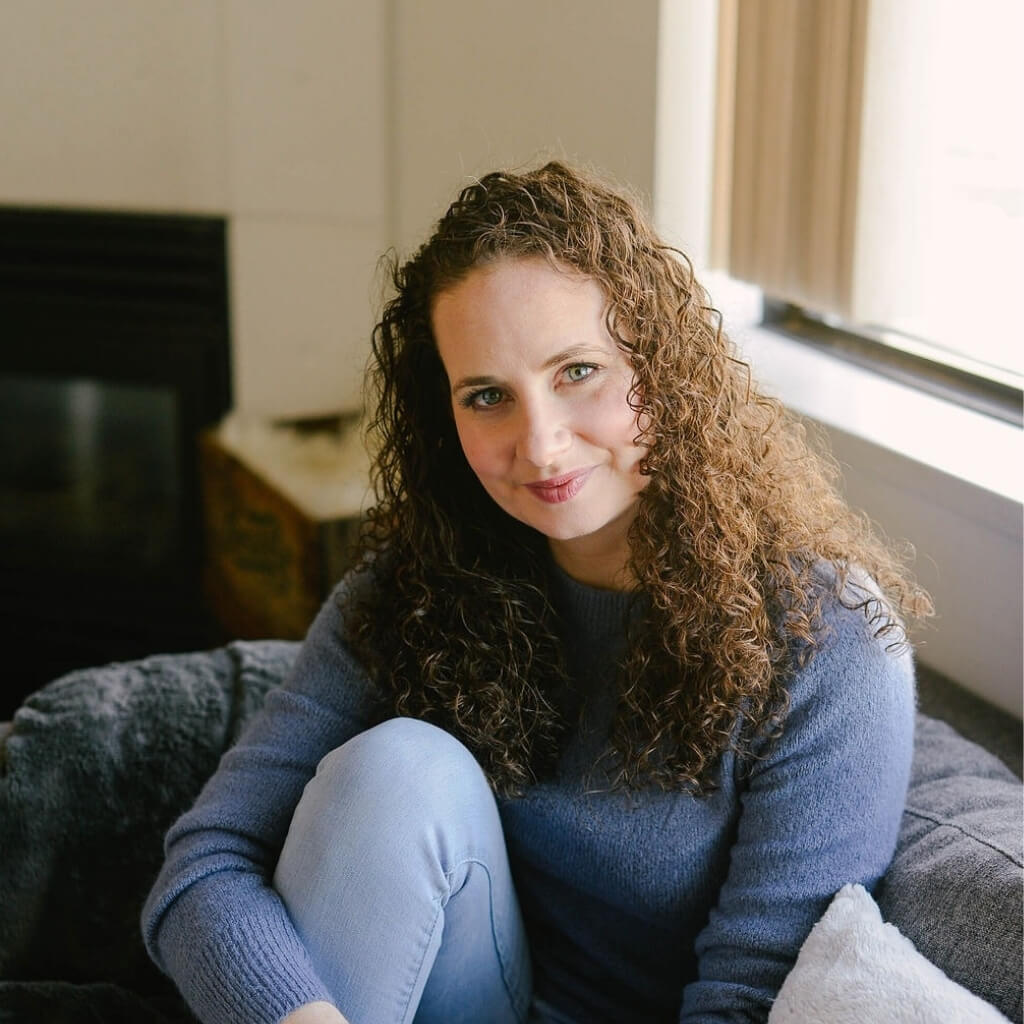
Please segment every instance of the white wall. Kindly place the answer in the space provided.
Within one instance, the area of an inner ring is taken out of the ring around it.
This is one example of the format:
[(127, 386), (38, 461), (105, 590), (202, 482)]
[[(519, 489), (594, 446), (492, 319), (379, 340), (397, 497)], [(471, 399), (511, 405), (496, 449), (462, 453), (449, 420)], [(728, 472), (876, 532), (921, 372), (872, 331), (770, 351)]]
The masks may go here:
[(0, 7), (0, 203), (224, 214), (229, 215), (235, 404), (249, 413), (281, 416), (327, 413), (357, 405), (372, 313), (371, 279), (378, 254), (386, 244), (389, 199), (386, 172), (388, 5), (357, 0), (94, 0), (4, 0)]
[(374, 320), (373, 295), (369, 282), (387, 235), (386, 123), (387, 119), (386, 20), (383, 5), (353, 0), (256, 0), (225, 0), (226, 139), (229, 165), (232, 289), (234, 314), (236, 407), (246, 411), (298, 415), (359, 407), (369, 331)]
[(86, 6), (71, 0), (6, 0), (0, 7), (0, 137), (4, 142), (0, 166), (0, 201), (67, 204), (97, 207), (221, 211), (228, 201), (227, 154), (224, 144), (225, 94), (223, 19), (220, 3), (153, 4), (119, 0), (99, 0)]
[(680, 248), (699, 268), (707, 264), (712, 228), (712, 148), (715, 116), (717, 0), (661, 0), (659, 7), (659, 43), (657, 73), (655, 176), (653, 211), (658, 228), (665, 239)]
[(831, 448), (842, 467), (845, 495), (855, 506), (866, 509), (891, 538), (911, 538), (916, 550), (915, 574), (935, 603), (936, 617), (916, 634), (918, 659), (965, 685), (998, 706), (1022, 717), (1022, 624), (1024, 620), (1024, 550), (1020, 502), (969, 483), (836, 428), (829, 429)]
[(447, 0), (443, 3), (397, 0), (394, 57), (394, 238), (403, 253), (421, 241), (457, 191), (473, 177), (498, 167), (522, 165), (547, 157), (567, 157), (588, 163), (649, 195), (653, 188), (658, 0)]

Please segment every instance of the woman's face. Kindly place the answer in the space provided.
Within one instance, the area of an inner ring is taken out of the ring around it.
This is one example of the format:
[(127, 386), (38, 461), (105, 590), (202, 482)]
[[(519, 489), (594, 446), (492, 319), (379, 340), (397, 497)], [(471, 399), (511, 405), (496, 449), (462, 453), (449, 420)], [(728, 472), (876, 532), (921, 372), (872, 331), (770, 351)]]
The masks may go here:
[(628, 358), (609, 334), (604, 320), (605, 296), (596, 280), (555, 270), (542, 260), (503, 261), (477, 270), (436, 298), (432, 315), (433, 330), (450, 386), (455, 423), (466, 459), (488, 494), (504, 511), (548, 537), (555, 561), (575, 579), (598, 586), (626, 587), (627, 533), (647, 478), (638, 469), (646, 450), (633, 441), (638, 432), (637, 416), (627, 403), (633, 375)]

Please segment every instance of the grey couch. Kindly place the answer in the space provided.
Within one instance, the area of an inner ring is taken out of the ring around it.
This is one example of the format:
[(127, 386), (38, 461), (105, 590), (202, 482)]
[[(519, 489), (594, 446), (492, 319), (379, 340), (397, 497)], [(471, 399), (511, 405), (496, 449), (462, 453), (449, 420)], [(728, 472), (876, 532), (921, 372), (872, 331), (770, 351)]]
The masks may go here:
[[(0, 730), (0, 1020), (54, 1024), (184, 1024), (193, 1020), (169, 983), (152, 967), (139, 940), (138, 911), (160, 864), (163, 832), (192, 799), (270, 688), (286, 674), (298, 647), (290, 642), (238, 642), (210, 652), (161, 656), (72, 673), (32, 694)], [(875, 894), (882, 913), (934, 964), (1017, 1022), (1022, 1020), (1022, 807), (1020, 723), (969, 697), (947, 681), (923, 672), (912, 782), (895, 859)]]

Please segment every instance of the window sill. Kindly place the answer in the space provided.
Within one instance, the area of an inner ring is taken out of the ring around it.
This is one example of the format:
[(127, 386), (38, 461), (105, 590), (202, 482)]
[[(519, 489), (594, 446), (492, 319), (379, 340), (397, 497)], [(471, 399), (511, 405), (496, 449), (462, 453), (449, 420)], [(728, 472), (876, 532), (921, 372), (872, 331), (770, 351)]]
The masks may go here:
[(764, 390), (776, 396), (794, 411), (851, 435), (1020, 505), (1024, 502), (1024, 430), (919, 391), (760, 326), (749, 326), (730, 333)]

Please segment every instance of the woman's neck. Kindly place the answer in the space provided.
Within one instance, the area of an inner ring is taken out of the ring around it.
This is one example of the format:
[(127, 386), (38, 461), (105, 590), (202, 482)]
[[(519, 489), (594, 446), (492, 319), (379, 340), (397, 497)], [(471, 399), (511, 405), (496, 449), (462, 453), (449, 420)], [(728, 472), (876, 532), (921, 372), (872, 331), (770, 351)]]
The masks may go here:
[(628, 548), (625, 556), (619, 547), (605, 550), (596, 545), (587, 545), (578, 540), (571, 543), (550, 540), (549, 546), (554, 562), (561, 570), (578, 583), (601, 589), (619, 591), (633, 591), (636, 587), (636, 581), (628, 565)]

